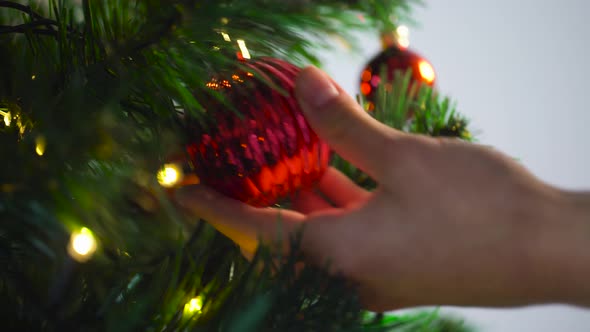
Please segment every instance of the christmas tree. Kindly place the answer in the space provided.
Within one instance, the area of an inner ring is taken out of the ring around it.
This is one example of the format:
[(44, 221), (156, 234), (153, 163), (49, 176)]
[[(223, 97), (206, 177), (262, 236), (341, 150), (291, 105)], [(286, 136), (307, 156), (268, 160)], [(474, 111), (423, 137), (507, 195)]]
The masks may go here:
[[(353, 32), (363, 29), (385, 32), (386, 49), (360, 75), (360, 101), (369, 113), (392, 127), (416, 133), (470, 139), (466, 120), (458, 115), (448, 99), (439, 96), (431, 86), (435, 75), (427, 62), (404, 47), (398, 24), (410, 15), (412, 0), (309, 0), (131, 1), (56, 0), (47, 2), (0, 1), (0, 153), (4, 162), (0, 164), (0, 284), (2, 331), (139, 331), (467, 331), (461, 323), (428, 312), (400, 316), (362, 311), (352, 284), (317, 267), (301, 264), (297, 235), (291, 238), (289, 255), (282, 256), (262, 246), (250, 261), (242, 257), (240, 248), (205, 222), (186, 213), (175, 204), (172, 188), (202, 182), (252, 205), (289, 204), (288, 196), (303, 186), (313, 186), (329, 162), (367, 189), (378, 185), (363, 172), (333, 154), (304, 123), (295, 121), (299, 113), (290, 93), (299, 65), (320, 64), (315, 54), (337, 36), (354, 44)], [(265, 151), (262, 162), (247, 150), (256, 146)], [(239, 137), (256, 134), (259, 141), (246, 144)], [(281, 148), (276, 151), (262, 142), (273, 138)], [(290, 168), (294, 158), (306, 164), (295, 171)], [(285, 176), (277, 165), (290, 169)], [(255, 131), (264, 126), (266, 136)], [(242, 127), (245, 118), (253, 127)]]

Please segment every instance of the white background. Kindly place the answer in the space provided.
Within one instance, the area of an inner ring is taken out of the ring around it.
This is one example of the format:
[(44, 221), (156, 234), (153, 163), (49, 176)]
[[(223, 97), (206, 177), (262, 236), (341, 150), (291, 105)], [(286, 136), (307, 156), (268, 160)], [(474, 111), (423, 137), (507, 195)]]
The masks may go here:
[[(411, 47), (429, 59), (437, 70), (438, 88), (444, 94), (452, 96), (458, 103), (460, 111), (469, 117), (481, 143), (491, 145), (517, 158), (535, 174), (547, 182), (567, 189), (590, 189), (590, 107), (587, 103), (590, 73), (590, 0), (490, 0), (426, 0), (426, 7), (414, 10), (414, 17), (420, 26), (411, 28)], [(521, 309), (467, 309), (445, 308), (446, 312), (457, 313), (485, 332), (533, 331), (538, 332), (590, 332), (590, 311), (561, 306), (546, 306)], [(358, 93), (357, 84), (362, 66), (379, 51), (379, 42), (376, 34), (362, 36), (363, 52), (359, 55), (346, 54), (344, 48), (324, 55), (325, 69), (352, 94)]]

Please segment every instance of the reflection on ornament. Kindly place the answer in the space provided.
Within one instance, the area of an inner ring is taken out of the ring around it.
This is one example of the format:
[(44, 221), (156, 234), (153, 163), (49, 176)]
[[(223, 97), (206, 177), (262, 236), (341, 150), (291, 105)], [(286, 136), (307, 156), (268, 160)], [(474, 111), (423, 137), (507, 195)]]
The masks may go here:
[(423, 60), (419, 62), (419, 71), (420, 75), (426, 83), (430, 85), (434, 82), (435, 78), (435, 74), (434, 70), (432, 66), (429, 62)]
[(192, 316), (195, 314), (201, 313), (203, 306), (203, 302), (202, 297), (198, 296), (191, 299), (185, 304), (184, 309), (184, 314), (188, 316)]
[(244, 40), (238, 38), (237, 43), (240, 50), (240, 54), (243, 59), (251, 59), (251, 56)]
[(210, 82), (206, 83), (206, 87), (210, 88), (214, 90), (218, 90), (222, 88), (231, 88), (231, 84), (228, 80), (224, 79), (222, 80), (212, 79)]
[[(243, 62), (241, 66), (252, 69), (247, 71), (235, 71), (225, 75), (220, 75), (206, 85), (224, 96), (233, 109), (212, 96), (205, 95), (198, 97), (211, 116), (204, 123), (187, 119), (187, 127), (189, 139), (187, 150), (194, 172), (203, 184), (207, 185), (226, 195), (255, 206), (269, 206), (303, 188), (308, 188), (317, 182), (327, 167), (330, 153), (327, 145), (321, 141), (309, 126), (294, 96), (294, 80), (300, 69), (293, 65), (277, 59), (265, 58), (260, 60)], [(267, 82), (272, 82), (274, 87), (284, 90), (284, 94), (270, 87)], [(231, 84), (222, 84), (227, 80)]]
[(157, 174), (157, 179), (161, 186), (169, 188), (172, 187), (179, 183), (183, 176), (183, 172), (180, 166), (176, 164), (165, 164), (162, 168)]
[(68, 248), (68, 252), (70, 256), (74, 259), (79, 262), (84, 262), (89, 260), (92, 256), (96, 250), (97, 244), (93, 234), (88, 228), (84, 227), (77, 231), (72, 233), (70, 238), (70, 242)]

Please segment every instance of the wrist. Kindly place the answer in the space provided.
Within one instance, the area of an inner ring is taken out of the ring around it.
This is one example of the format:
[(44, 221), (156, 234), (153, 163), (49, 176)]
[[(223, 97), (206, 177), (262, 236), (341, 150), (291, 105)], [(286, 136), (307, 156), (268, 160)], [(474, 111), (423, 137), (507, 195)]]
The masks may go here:
[(590, 194), (584, 193), (549, 189), (537, 203), (537, 207), (532, 209), (536, 211), (538, 224), (535, 230), (533, 230), (530, 239), (530, 256), (533, 260), (533, 273), (531, 277), (535, 282), (538, 291), (533, 302), (547, 302), (566, 303), (578, 305), (590, 305), (590, 251)]

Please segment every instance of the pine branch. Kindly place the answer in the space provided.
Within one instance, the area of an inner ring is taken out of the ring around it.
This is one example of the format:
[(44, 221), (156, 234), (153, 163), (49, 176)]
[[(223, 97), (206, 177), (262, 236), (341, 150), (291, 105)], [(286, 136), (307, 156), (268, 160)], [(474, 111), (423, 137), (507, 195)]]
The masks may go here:
[(34, 19), (40, 20), (44, 20), (45, 19), (43, 16), (32, 10), (31, 6), (28, 6), (17, 3), (13, 1), (0, 1), (0, 8), (9, 8), (18, 10), (23, 12), (27, 14)]
[[(0, 25), (0, 34), (13, 33), (23, 33), (30, 32), (43, 35), (57, 36), (57, 32), (55, 28), (58, 26), (58, 22), (44, 17), (37, 12), (33, 11), (31, 7), (10, 1), (0, 1), (0, 8), (7, 8), (19, 10), (29, 15), (31, 22), (26, 23), (14, 26), (10, 26)], [(38, 29), (39, 26), (45, 26), (47, 29)]]
[(41, 35), (56, 36), (57, 36), (57, 32), (54, 30), (46, 29), (42, 29), (32, 28), (32, 24), (21, 24), (23, 25), (13, 26), (8, 26), (0, 25), (0, 34), (11, 33), (26, 33), (30, 32)]
[(46, 26), (49, 24), (55, 24), (54, 21), (50, 20), (43, 19), (43, 20), (34, 21), (14, 26), (10, 26), (0, 25), (0, 34), (15, 33), (25, 33), (30, 32), (38, 34), (46, 35), (50, 35), (56, 37), (57, 35), (57, 31), (53, 29), (40, 29), (35, 27), (42, 26)]
[[(248, 321), (252, 331), (352, 330), (439, 331), (414, 317), (368, 321), (346, 280), (331, 278), (323, 270), (306, 266), (302, 269), (296, 238), (292, 242), (292, 256), (278, 257), (262, 247), (251, 264), (245, 261), (237, 247), (206, 223), (185, 215), (174, 206), (168, 193), (157, 184), (154, 175), (172, 152), (184, 146), (179, 124), (180, 116), (209, 117), (217, 110), (203, 110), (199, 96), (209, 91), (204, 86), (214, 74), (236, 67), (237, 39), (244, 40), (254, 57), (265, 55), (285, 58), (295, 63), (316, 62), (316, 48), (326, 46), (325, 37), (334, 34), (347, 36), (359, 29), (380, 29), (408, 11), (411, 1), (395, 0), (346, 1), (328, 0), (309, 1), (249, 0), (189, 1), (62, 1), (37, 10), (9, 1), (1, 1), (0, 47), (5, 65), (0, 68), (0, 106), (11, 124), (0, 121), (0, 153), (6, 162), (0, 164), (0, 235), (0, 262), (8, 262), (10, 269), (0, 271), (0, 314), (9, 330), (156, 330), (160, 331), (191, 330), (226, 331), (235, 326), (243, 328)], [(82, 226), (91, 229), (98, 242), (98, 250), (89, 262), (73, 264), (67, 252), (71, 235)], [(425, 102), (423, 122), (407, 130), (443, 132), (438, 120), (445, 109), (436, 102)], [(187, 314), (184, 307), (197, 297), (202, 301), (200, 310)], [(386, 113), (389, 121), (398, 122), (402, 114)], [(26, 22), (14, 24), (25, 12)]]

